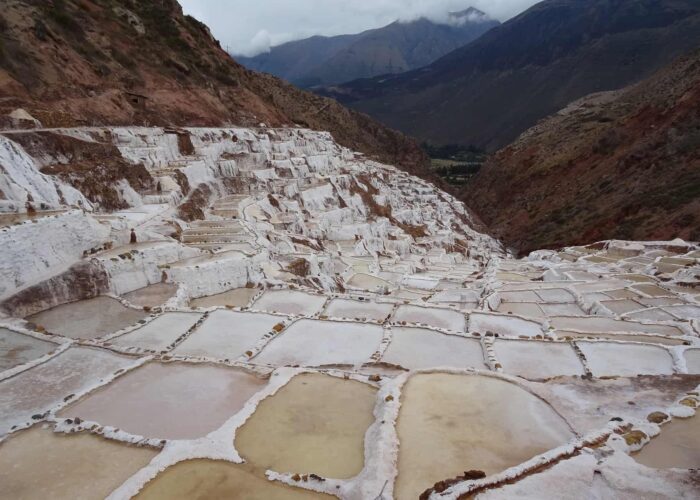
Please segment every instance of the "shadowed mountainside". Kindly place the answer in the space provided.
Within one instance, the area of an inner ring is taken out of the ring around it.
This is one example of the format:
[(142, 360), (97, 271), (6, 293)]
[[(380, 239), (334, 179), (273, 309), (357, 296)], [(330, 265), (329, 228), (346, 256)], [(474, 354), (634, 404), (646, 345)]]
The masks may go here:
[(695, 0), (545, 0), (462, 48), (454, 51), (429, 66), (399, 75), (357, 81), (326, 89), (322, 92), (409, 134), (436, 144), (459, 144), (472, 145), (494, 151), (506, 145), (539, 120), (577, 99), (594, 92), (618, 89), (647, 77), (679, 56), (700, 45), (700, 3)]
[(657, 73), (645, 81), (620, 91), (594, 94), (571, 104), (525, 133), (514, 143), (492, 157), (463, 193), (462, 198), (505, 243), (523, 252), (538, 248), (571, 245), (605, 239), (661, 240), (679, 237), (694, 241), (700, 240), (700, 51), (696, 51)]

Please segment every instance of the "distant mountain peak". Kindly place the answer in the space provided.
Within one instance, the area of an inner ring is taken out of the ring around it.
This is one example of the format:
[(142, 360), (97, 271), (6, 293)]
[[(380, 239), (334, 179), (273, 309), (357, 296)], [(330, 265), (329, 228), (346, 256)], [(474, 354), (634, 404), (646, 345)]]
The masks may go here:
[(466, 22), (481, 22), (491, 20), (491, 19), (487, 14), (480, 10), (471, 6), (466, 9), (461, 11), (451, 12), (448, 13), (448, 18), (451, 20), (455, 20), (461, 23)]

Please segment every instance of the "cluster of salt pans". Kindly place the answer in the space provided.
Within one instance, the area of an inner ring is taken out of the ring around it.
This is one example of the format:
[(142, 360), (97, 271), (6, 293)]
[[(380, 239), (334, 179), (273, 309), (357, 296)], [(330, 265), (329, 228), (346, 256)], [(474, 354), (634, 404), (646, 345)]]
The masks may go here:
[[(700, 467), (686, 437), (696, 431), (700, 374), (700, 249), (689, 242), (602, 242), (588, 246), (536, 252), (521, 261), (508, 256), (497, 241), (473, 230), (465, 207), (430, 184), (338, 146), (328, 134), (303, 130), (117, 128), (51, 132), (115, 143), (127, 161), (143, 164), (161, 186), (160, 192), (138, 192), (123, 185), (123, 196), (133, 207), (116, 213), (85, 213), (65, 207), (9, 227), (3, 237), (2, 269), (15, 285), (2, 290), (4, 316), (0, 317), (0, 442), (1, 482), (0, 496), (101, 497), (187, 498), (196, 492), (210, 497), (281, 498), (414, 498), (437, 483), (432, 498), (455, 498), (470, 491), (483, 498), (506, 498), (535, 491), (560, 491), (579, 472), (576, 484), (586, 494), (638, 495), (640, 476), (655, 478), (649, 490), (662, 497), (689, 496), (688, 473), (663, 469)], [(205, 184), (212, 194), (202, 220), (184, 223), (176, 207), (191, 194), (181, 190), (183, 174), (192, 188)], [(27, 263), (27, 250), (41, 235), (48, 272)], [(91, 283), (74, 265), (86, 264), (107, 283)], [(180, 152), (177, 134), (189, 136), (194, 154)], [(48, 463), (42, 479), (26, 469), (33, 463)], [(99, 461), (105, 453), (115, 458), (108, 468)], [(128, 244), (131, 228), (139, 235), (139, 244)], [(62, 466), (66, 461), (77, 465), (69, 474)]]

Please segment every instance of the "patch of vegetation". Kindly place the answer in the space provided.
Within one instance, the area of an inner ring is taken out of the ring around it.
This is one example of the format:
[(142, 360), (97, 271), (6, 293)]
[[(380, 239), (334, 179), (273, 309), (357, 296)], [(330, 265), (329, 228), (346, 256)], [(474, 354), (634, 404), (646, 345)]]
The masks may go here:
[(439, 176), (444, 181), (453, 186), (461, 186), (467, 184), (480, 170), (487, 157), (486, 152), (474, 146), (467, 146), (455, 144), (447, 145), (435, 145), (423, 142), (422, 146), (431, 159), (431, 164), (433, 168), (433, 172)]

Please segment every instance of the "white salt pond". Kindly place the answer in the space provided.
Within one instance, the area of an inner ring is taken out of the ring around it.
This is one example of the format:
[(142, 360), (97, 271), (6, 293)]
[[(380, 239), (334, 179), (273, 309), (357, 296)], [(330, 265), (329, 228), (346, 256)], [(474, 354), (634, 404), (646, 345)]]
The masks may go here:
[(0, 372), (21, 365), (39, 358), (56, 350), (59, 347), (54, 343), (45, 341), (26, 335), (6, 329), (0, 327)]
[(110, 340), (110, 344), (124, 348), (134, 347), (147, 350), (160, 351), (165, 349), (186, 332), (201, 318), (202, 314), (198, 313), (188, 313), (170, 312), (165, 313), (143, 326), (133, 331)]
[(58, 416), (66, 418), (78, 417), (84, 420), (97, 422), (102, 425), (116, 427), (132, 434), (161, 439), (191, 439), (201, 437), (216, 429), (242, 408), (246, 401), (266, 384), (265, 380), (233, 368), (207, 365), (178, 363), (161, 363), (152, 362), (122, 376), (107, 386), (92, 393), (61, 411)]
[(686, 363), (687, 368), (689, 373), (694, 374), (700, 374), (700, 349), (689, 349), (684, 352), (684, 356)]
[(383, 337), (383, 330), (381, 326), (371, 324), (344, 322), (337, 322), (303, 319), (294, 323), (269, 343), (251, 362), (276, 366), (315, 366), (345, 364), (357, 365), (367, 361), (377, 349)]
[(125, 307), (117, 300), (109, 297), (102, 296), (94, 298), (60, 305), (51, 309), (34, 314), (25, 319), (43, 327), (48, 331), (71, 338), (90, 339), (101, 337), (107, 334), (115, 332), (134, 324), (148, 315), (145, 311)]
[(573, 435), (567, 424), (544, 402), (516, 385), (496, 378), (476, 375), (435, 374), (413, 375), (404, 387), (397, 427), (400, 442), (398, 467), (399, 473), (395, 484), (394, 497), (401, 500), (415, 498), (439, 481), (455, 477), (468, 470), (480, 470), (487, 474), (493, 474), (523, 462), (538, 454), (567, 442)]
[(392, 327), (392, 340), (382, 358), (383, 362), (401, 366), (408, 369), (418, 369), (438, 367), (469, 368), (487, 369), (480, 342), (476, 339), (444, 334), (430, 330), (418, 328)]
[(318, 374), (303, 374), (295, 377), (274, 395), (262, 401), (255, 412), (237, 432), (235, 438), (235, 446), (243, 458), (256, 466), (281, 472), (298, 473), (311, 473), (330, 478), (351, 478), (362, 470), (364, 462), (364, 434), (373, 421), (373, 411), (376, 400), (376, 390), (369, 385), (360, 382)]
[(330, 301), (323, 313), (323, 315), (334, 318), (367, 319), (381, 322), (388, 318), (394, 306), (392, 303), (380, 303), (374, 302), (337, 298)]
[(586, 333), (562, 331), (555, 331), (559, 339), (570, 339), (574, 340), (579, 339), (601, 339), (634, 342), (668, 345), (683, 345), (684, 341), (678, 338), (649, 335), (619, 334), (611, 333), (612, 334), (596, 333)]
[(614, 376), (661, 375), (674, 373), (672, 358), (667, 350), (659, 346), (627, 343), (578, 341), (577, 344), (585, 356), (589, 367), (594, 376), (598, 377), (605, 376)]
[(15, 434), (0, 444), (0, 498), (9, 500), (40, 499), (90, 500), (105, 497), (141, 468), (147, 465), (158, 451), (110, 441), (94, 435), (84, 434), (74, 435), (54, 434), (51, 430), (35, 427)]
[(673, 336), (682, 334), (681, 330), (673, 326), (665, 325), (646, 324), (629, 321), (616, 320), (611, 318), (607, 318), (592, 316), (590, 317), (554, 317), (550, 318), (551, 325), (560, 330), (572, 330), (584, 332), (601, 333), (620, 332), (633, 333), (638, 332)]
[(409, 305), (400, 305), (394, 314), (392, 322), (399, 323), (403, 322), (424, 324), (435, 327), (458, 332), (464, 332), (466, 329), (466, 319), (463, 313), (456, 311), (434, 307), (433, 308)]
[(6, 433), (15, 425), (19, 425), (32, 420), (32, 416), (40, 415), (63, 401), (66, 397), (91, 388), (102, 379), (111, 375), (118, 370), (126, 368), (134, 362), (133, 358), (113, 354), (103, 350), (79, 347), (73, 347), (44, 363), (0, 382), (0, 436)]
[(288, 486), (278, 482), (273, 482), (266, 479), (264, 469), (247, 464), (233, 464), (227, 462), (201, 459), (181, 462), (170, 467), (151, 480), (135, 498), (142, 500), (193, 500), (217, 499), (244, 500), (301, 500), (330, 499), (335, 497)]
[(243, 307), (247, 307), (252, 299), (259, 291), (257, 288), (237, 288), (219, 294), (192, 299), (190, 302), (190, 307), (200, 307), (204, 308), (220, 306)]
[(391, 283), (381, 278), (371, 275), (363, 273), (356, 273), (347, 282), (348, 286), (363, 290), (372, 291), (376, 291), (387, 287), (391, 287)]
[(156, 283), (143, 288), (132, 291), (125, 294), (123, 296), (128, 302), (134, 305), (145, 307), (154, 307), (162, 305), (175, 295), (178, 289), (177, 285), (169, 283)]
[(251, 307), (254, 309), (269, 312), (275, 312), (293, 315), (312, 315), (318, 313), (326, 302), (325, 296), (309, 294), (304, 292), (292, 290), (268, 290), (259, 298), (255, 302)]
[(494, 348), (497, 358), (501, 363), (505, 372), (529, 379), (545, 379), (559, 376), (572, 375), (584, 375), (585, 372), (581, 363), (572, 346), (567, 343), (558, 343), (534, 341), (498, 340), (494, 343)]
[(469, 317), (469, 331), (484, 334), (490, 332), (510, 336), (523, 336), (532, 337), (543, 334), (541, 324), (516, 317), (511, 317), (503, 315), (476, 313), (472, 313)]
[(176, 348), (173, 353), (179, 355), (234, 360), (256, 345), (258, 341), (284, 318), (277, 316), (260, 313), (248, 313), (223, 310), (218, 310), (211, 313), (204, 323), (198, 327), (196, 331), (180, 344)]

